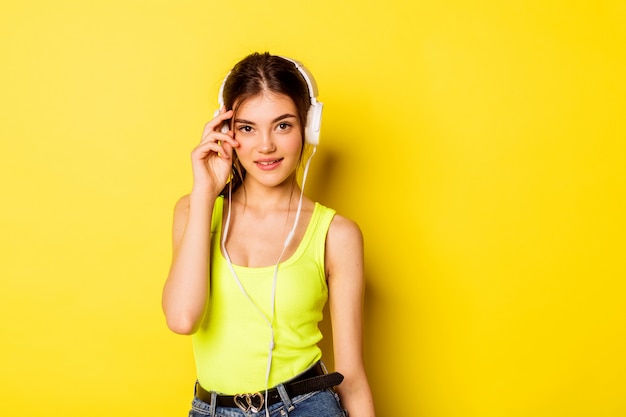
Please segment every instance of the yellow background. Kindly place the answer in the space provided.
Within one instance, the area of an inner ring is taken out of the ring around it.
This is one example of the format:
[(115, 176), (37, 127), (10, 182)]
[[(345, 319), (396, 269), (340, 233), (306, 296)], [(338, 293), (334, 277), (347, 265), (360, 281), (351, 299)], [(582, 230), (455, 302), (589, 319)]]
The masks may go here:
[(184, 416), (191, 400), (194, 377), (190, 340), (167, 331), (160, 308), (160, 292), (169, 265), (171, 212), (176, 199), (191, 188), (189, 154), (215, 107), (217, 88), (227, 69), (250, 51), (265, 50), (301, 59), (316, 76), (325, 108), (321, 146), (314, 160), (308, 194), (360, 223), (366, 238), (367, 278), (365, 353), (379, 416), (410, 415), (431, 417), (626, 416), (625, 190), (626, 180), (626, 7), (624, 1), (465, 1), (203, 1), (13, 1), (0, 10), (0, 170), (2, 203), (0, 221), (0, 411), (1, 415), (58, 416)]

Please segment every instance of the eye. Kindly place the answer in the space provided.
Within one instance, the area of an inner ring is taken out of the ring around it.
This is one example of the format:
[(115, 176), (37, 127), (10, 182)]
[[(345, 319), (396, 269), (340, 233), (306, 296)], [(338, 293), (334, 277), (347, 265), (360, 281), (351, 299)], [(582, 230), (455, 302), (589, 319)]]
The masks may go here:
[(246, 125), (242, 125), (238, 127), (237, 130), (244, 133), (248, 133), (252, 132), (253, 129), (252, 126)]
[(288, 130), (291, 126), (291, 124), (286, 122), (281, 122), (283, 123), (278, 124), (278, 130)]

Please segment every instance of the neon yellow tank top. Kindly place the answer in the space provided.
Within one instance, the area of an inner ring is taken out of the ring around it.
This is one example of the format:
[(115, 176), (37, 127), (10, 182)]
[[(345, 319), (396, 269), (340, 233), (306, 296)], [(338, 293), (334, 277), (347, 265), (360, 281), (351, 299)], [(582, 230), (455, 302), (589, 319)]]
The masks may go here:
[[(266, 374), (271, 334), (267, 320), (262, 316), (238, 286), (220, 249), (223, 201), (221, 196), (216, 202), (213, 214), (211, 233), (211, 259), (209, 295), (206, 314), (197, 332), (192, 335), (192, 339), (198, 380), (201, 386), (208, 390), (230, 395), (262, 391), (266, 388)], [(335, 211), (316, 203), (311, 219), (301, 242), (293, 255), (288, 259), (280, 263), (277, 281), (274, 326), (275, 345), (268, 387), (272, 387), (293, 377), (305, 370), (321, 358), (321, 351), (317, 344), (323, 337), (317, 325), (322, 318), (324, 306), (328, 298), (324, 261), (326, 236)], [(248, 294), (267, 317), (271, 317), (271, 297), (275, 266), (251, 268), (234, 265), (236, 273)]]

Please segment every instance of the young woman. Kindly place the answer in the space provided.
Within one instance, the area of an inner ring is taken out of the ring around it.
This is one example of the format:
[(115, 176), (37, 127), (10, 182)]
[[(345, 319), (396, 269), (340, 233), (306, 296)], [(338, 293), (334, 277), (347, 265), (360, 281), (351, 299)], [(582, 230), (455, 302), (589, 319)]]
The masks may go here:
[[(193, 187), (191, 193), (181, 198), (175, 208), (173, 231), (173, 257), (162, 300), (167, 323), (171, 331), (192, 336), (198, 378), (190, 416), (232, 417), (245, 416), (338, 417), (374, 417), (374, 406), (362, 358), (363, 243), (360, 230), (354, 222), (305, 197), (297, 183), (297, 173), (307, 149), (316, 144), (322, 104), (315, 100), (316, 90), (313, 78), (298, 62), (283, 57), (254, 53), (236, 64), (224, 81), (220, 94), (221, 111), (205, 126), (200, 144), (192, 152)], [(327, 299), (330, 306), (336, 372), (328, 374), (321, 362), (321, 351), (316, 344), (323, 338), (317, 326)]]

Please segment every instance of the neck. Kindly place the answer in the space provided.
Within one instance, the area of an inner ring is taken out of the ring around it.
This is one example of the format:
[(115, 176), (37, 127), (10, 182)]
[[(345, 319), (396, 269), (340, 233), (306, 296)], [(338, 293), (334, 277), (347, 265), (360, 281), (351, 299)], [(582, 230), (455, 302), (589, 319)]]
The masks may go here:
[(265, 211), (269, 211), (296, 210), (300, 194), (300, 188), (297, 183), (294, 175), (282, 184), (274, 187), (266, 187), (260, 184), (249, 181), (246, 181), (234, 192), (232, 197), (233, 203), (237, 203), (256, 210)]

